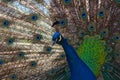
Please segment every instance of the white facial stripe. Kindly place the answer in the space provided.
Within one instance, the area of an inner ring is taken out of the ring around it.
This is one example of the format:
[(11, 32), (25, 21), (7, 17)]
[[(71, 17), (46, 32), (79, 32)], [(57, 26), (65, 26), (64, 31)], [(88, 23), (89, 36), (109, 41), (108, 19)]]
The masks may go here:
[(63, 40), (62, 39), (61, 34), (60, 37), (59, 41)]

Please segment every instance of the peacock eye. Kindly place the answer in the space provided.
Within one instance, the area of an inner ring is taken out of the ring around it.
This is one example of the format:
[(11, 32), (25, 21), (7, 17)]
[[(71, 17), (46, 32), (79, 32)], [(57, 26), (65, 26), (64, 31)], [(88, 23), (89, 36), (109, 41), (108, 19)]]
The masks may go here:
[(83, 12), (82, 17), (85, 18), (86, 16), (85, 12), (84, 14)]
[(120, 38), (117, 36), (115, 36), (114, 39), (117, 40)]
[(65, 0), (66, 3), (68, 3), (72, 0)]
[(103, 34), (106, 34), (105, 30), (104, 32), (103, 30)]
[(38, 19), (37, 15), (33, 15), (32, 18), (33, 21), (36, 21)]
[(16, 74), (12, 74), (11, 77), (12, 80), (16, 80), (17, 79), (17, 75)]
[(61, 55), (62, 58), (65, 58), (65, 54), (63, 52)]
[(90, 24), (88, 27), (88, 30), (91, 32), (95, 31), (95, 25), (94, 24)]
[(117, 57), (119, 56), (119, 53), (115, 53), (114, 56)]
[(83, 32), (82, 31), (81, 36), (84, 36), (86, 34)]
[(3, 23), (4, 26), (7, 27), (9, 26), (10, 22), (7, 20), (6, 19)]
[(100, 8), (102, 9), (98, 10), (97, 15), (97, 17), (102, 19), (103, 18), (105, 17), (107, 12), (105, 8)]
[(118, 3), (120, 3), (120, 0), (114, 0)]
[(3, 65), (4, 63), (3, 59), (0, 59), (0, 65)]
[(7, 43), (10, 45), (14, 43), (15, 39), (13, 38), (9, 38)]
[(92, 26), (89, 28), (92, 30), (94, 30), (94, 27)]
[(37, 66), (37, 62), (33, 61), (31, 61), (30, 64), (31, 67), (33, 67)]
[(47, 47), (46, 51), (51, 52), (52, 48), (51, 47)]
[(24, 52), (19, 52), (18, 55), (20, 58), (23, 58), (25, 54)]
[(111, 48), (113, 47), (107, 47), (106, 51), (107, 53), (111, 53), (113, 49)]
[(36, 35), (36, 39), (39, 40), (43, 39), (42, 38), (42, 35), (38, 35), (40, 34)]
[(100, 13), (99, 11), (99, 15), (100, 17), (104, 15), (105, 14), (101, 11)]
[(63, 27), (67, 25), (67, 19), (62, 19), (58, 22), (60, 22), (60, 26), (62, 26)]
[(61, 24), (64, 24), (64, 21), (62, 21)]
[(117, 42), (120, 40), (119, 36), (118, 35), (114, 35), (113, 38), (114, 41)]
[(9, 2), (12, 0), (5, 0)]
[(69, 5), (70, 4), (72, 0), (62, 0), (63, 4), (65, 5)]
[(79, 17), (82, 19), (80, 20), (87, 21), (88, 13), (86, 10), (87, 9), (83, 9), (81, 10), (80, 8), (79, 13)]

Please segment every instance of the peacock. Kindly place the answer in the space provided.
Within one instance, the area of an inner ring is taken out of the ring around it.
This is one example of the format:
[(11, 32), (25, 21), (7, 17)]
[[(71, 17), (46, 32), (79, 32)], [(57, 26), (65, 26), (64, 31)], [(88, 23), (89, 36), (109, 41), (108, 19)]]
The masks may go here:
[[(82, 80), (80, 79), (85, 80), (97, 80), (96, 77), (87, 65), (80, 59), (75, 50), (70, 44), (68, 44), (67, 40), (63, 38), (61, 34), (58, 32), (56, 32), (53, 36), (52, 40), (55, 42), (53, 42), (54, 44), (53, 45), (56, 43), (60, 44), (60, 46), (61, 44), (66, 54), (66, 56), (69, 68), (70, 68), (70, 72), (71, 76), (70, 74), (71, 80)], [(87, 75), (84, 75), (85, 74)]]
[[(81, 65), (77, 62), (73, 62), (75, 61), (70, 57), (74, 57), (76, 55), (67, 55), (64, 48), (57, 42), (55, 42), (54, 37), (57, 34), (61, 35), (61, 37), (57, 37), (59, 41), (64, 40), (64, 38), (66, 43), (59, 43), (62, 44), (70, 44), (71, 46), (69, 52), (72, 52), (71, 47), (75, 50), (77, 58), (75, 60), (79, 58), (88, 67), (91, 72), (91, 74), (99, 80), (120, 80), (120, 22), (120, 0), (0, 0), (0, 80), (71, 80), (71, 68), (68, 60), (68, 56), (70, 61), (73, 65)], [(79, 74), (72, 76), (75, 78), (79, 77), (81, 80), (85, 78), (90, 73), (86, 73), (82, 72), (85, 74)], [(52, 26), (52, 24), (58, 20), (59, 25)], [(76, 66), (72, 69), (77, 69), (77, 66)], [(82, 67), (81, 70), (85, 68), (86, 67)]]

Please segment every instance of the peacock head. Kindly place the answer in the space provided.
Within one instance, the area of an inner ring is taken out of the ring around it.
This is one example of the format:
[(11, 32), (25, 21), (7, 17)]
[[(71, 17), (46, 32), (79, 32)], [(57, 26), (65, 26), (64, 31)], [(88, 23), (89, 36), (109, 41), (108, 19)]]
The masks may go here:
[(56, 44), (56, 43), (61, 45), (64, 39), (62, 35), (61, 36), (60, 32), (55, 32), (52, 37), (53, 44), (52, 45)]
[(64, 39), (60, 33), (58, 27), (56, 27), (60, 25), (60, 21), (55, 21), (52, 25), (52, 27), (54, 27), (56, 31), (52, 37), (53, 44), (52, 45), (56, 44), (56, 43), (61, 45), (63, 40), (64, 40)]

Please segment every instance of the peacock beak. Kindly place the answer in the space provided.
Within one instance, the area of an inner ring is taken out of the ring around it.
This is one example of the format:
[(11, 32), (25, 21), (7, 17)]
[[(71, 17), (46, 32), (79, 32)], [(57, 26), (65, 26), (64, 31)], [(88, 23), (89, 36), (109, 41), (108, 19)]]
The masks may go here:
[(53, 47), (56, 43), (56, 41), (53, 41), (52, 44)]

